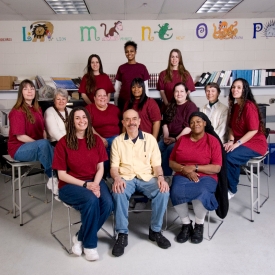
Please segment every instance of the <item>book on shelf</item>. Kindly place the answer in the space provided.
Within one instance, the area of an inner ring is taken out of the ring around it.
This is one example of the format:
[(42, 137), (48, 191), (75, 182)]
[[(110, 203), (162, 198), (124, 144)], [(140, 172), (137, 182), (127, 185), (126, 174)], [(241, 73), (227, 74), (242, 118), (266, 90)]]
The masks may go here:
[(211, 76), (211, 75), (208, 71), (207, 73), (203, 73), (200, 77), (200, 78), (195, 84), (196, 88), (197, 87), (205, 86), (208, 80)]
[(207, 80), (207, 84), (213, 82), (213, 80), (215, 77), (217, 73), (216, 71), (213, 71), (208, 81)]
[(227, 70), (229, 71), (225, 71), (225, 74), (220, 85), (221, 87), (228, 86), (229, 79), (231, 74), (231, 70)]
[(52, 77), (52, 79), (56, 87), (57, 88), (61, 88), (69, 90), (73, 90), (77, 89), (76, 85), (74, 83), (71, 78), (66, 78)]
[(221, 71), (217, 71), (217, 75), (216, 73), (215, 77), (212, 82), (217, 83), (218, 79), (220, 75)]

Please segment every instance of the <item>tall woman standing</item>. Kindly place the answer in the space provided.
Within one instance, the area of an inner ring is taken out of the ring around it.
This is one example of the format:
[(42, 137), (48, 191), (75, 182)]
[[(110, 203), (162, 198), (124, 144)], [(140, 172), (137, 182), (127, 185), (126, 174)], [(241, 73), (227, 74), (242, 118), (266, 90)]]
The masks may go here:
[(110, 94), (115, 92), (114, 91), (114, 87), (108, 75), (103, 72), (103, 66), (101, 60), (99, 56), (95, 54), (93, 54), (89, 56), (86, 68), (86, 74), (84, 75), (80, 84), (79, 91), (82, 95), (83, 100), (87, 103), (85, 104), (90, 104), (94, 102), (94, 93), (98, 88), (102, 88), (107, 92), (108, 96), (108, 102), (110, 99)]
[(130, 87), (131, 83), (134, 78), (140, 78), (144, 81), (145, 85), (145, 91), (148, 96), (148, 81), (150, 77), (148, 72), (146, 66), (140, 63), (136, 62), (137, 44), (133, 41), (127, 41), (124, 46), (125, 55), (128, 61), (128, 62), (119, 66), (116, 77), (115, 88), (115, 93), (114, 97), (115, 99), (115, 103), (119, 108), (122, 111), (126, 102), (130, 99), (131, 90)]
[(228, 198), (231, 199), (236, 194), (239, 181), (240, 171), (240, 166), (246, 163), (251, 158), (263, 155), (267, 152), (267, 143), (265, 135), (265, 127), (262, 121), (260, 112), (248, 83), (245, 79), (239, 78), (233, 81), (230, 91), (229, 98), (229, 131), (228, 142), (224, 144), (224, 147), (227, 152), (227, 175), (229, 187)]
[(176, 83), (183, 82), (186, 86), (190, 92), (195, 91), (195, 88), (193, 80), (190, 74), (186, 69), (183, 63), (182, 55), (179, 49), (172, 49), (169, 55), (168, 64), (167, 69), (161, 72), (158, 79), (157, 88), (160, 92), (163, 103), (162, 111), (164, 111), (173, 98), (174, 90), (173, 90)]

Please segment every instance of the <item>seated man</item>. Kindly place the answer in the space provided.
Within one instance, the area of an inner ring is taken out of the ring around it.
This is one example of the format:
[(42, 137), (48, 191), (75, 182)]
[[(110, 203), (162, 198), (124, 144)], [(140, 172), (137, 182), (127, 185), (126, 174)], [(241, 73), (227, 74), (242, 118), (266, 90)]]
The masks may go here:
[(156, 139), (151, 134), (139, 131), (140, 119), (138, 114), (135, 110), (131, 109), (124, 112), (122, 121), (127, 133), (123, 133), (114, 139), (111, 150), (111, 176), (115, 180), (112, 188), (115, 207), (116, 230), (119, 234), (116, 242), (111, 253), (117, 257), (123, 255), (124, 249), (128, 244), (128, 212), (129, 200), (132, 194), (136, 191), (140, 192), (152, 200), (152, 210), (151, 225), (149, 229), (149, 240), (157, 242), (158, 246), (165, 249), (171, 246), (170, 242), (162, 235), (161, 230), (164, 215), (167, 205), (169, 197), (169, 188), (168, 183), (164, 180), (163, 173), (161, 166), (161, 156)]

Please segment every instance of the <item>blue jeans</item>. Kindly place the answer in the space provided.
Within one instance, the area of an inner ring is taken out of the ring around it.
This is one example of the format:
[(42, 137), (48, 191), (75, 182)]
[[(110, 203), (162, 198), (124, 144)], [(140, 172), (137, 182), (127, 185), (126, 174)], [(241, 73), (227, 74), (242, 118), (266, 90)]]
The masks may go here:
[(117, 135), (107, 138), (105, 138), (108, 143), (108, 145), (106, 149), (106, 150), (108, 157), (108, 161), (107, 159), (104, 163), (104, 178), (109, 177), (110, 177), (110, 155), (111, 147), (113, 140), (119, 135)]
[(14, 156), (14, 159), (20, 161), (39, 161), (43, 166), (48, 177), (52, 177), (52, 170), (53, 152), (53, 148), (49, 141), (45, 139), (40, 139), (42, 140), (37, 140), (32, 142), (28, 142), (20, 146), (16, 152)]
[(244, 165), (251, 158), (255, 157), (260, 156), (260, 154), (242, 145), (241, 145), (234, 150), (228, 153), (227, 153), (226, 157), (227, 161), (227, 171), (228, 187), (229, 191), (230, 191), (235, 194), (237, 191), (237, 186), (239, 182), (240, 170), (241, 165)]
[(69, 205), (70, 205), (81, 213), (81, 220), (82, 224), (78, 233), (78, 240), (83, 242), (83, 248), (96, 248), (98, 239), (97, 237), (97, 233), (110, 215), (113, 209), (113, 204), (111, 195), (107, 186), (103, 180), (100, 183), (100, 196), (98, 199), (93, 192), (83, 187), (72, 184), (68, 184), (59, 189), (59, 198), (64, 202)]
[(163, 137), (162, 136), (160, 140), (158, 143), (159, 148), (161, 153), (162, 163), (162, 167), (164, 175), (165, 176), (171, 176), (173, 171), (169, 166), (169, 158), (172, 151), (174, 147), (175, 143), (168, 145), (164, 143)]
[(116, 232), (121, 233), (128, 234), (128, 214), (129, 200), (132, 194), (136, 191), (143, 193), (147, 197), (152, 200), (151, 229), (156, 232), (159, 232), (161, 229), (163, 221), (163, 216), (166, 210), (169, 197), (169, 192), (161, 193), (158, 186), (156, 177), (151, 179), (151, 180), (147, 182), (137, 178), (130, 180), (125, 180), (126, 186), (123, 193), (112, 193), (114, 201), (115, 210), (114, 210), (116, 222)]

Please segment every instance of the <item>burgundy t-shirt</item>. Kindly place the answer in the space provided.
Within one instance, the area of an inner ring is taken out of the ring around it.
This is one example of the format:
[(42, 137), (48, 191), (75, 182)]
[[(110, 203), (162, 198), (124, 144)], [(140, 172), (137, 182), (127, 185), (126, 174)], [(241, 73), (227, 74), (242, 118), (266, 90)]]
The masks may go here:
[(173, 122), (168, 123), (167, 125), (166, 119), (166, 116), (164, 116), (164, 123), (165, 125), (166, 123), (169, 131), (169, 136), (174, 137), (178, 136), (182, 130), (186, 127), (189, 127), (189, 118), (192, 113), (198, 111), (198, 109), (196, 105), (191, 101), (187, 100), (184, 104), (180, 105), (177, 105), (177, 108), (176, 113), (172, 121)]
[[(95, 75), (96, 86), (94, 91), (100, 88), (103, 88), (106, 92), (107, 94), (112, 93), (114, 93), (114, 87), (108, 75), (104, 73), (105, 74)], [(78, 92), (81, 93), (83, 93), (87, 95), (91, 102), (94, 102), (94, 96), (93, 92), (87, 94), (86, 89), (87, 78), (87, 74), (85, 74), (82, 79), (80, 85)]]
[(120, 134), (120, 129), (121, 113), (117, 106), (116, 106), (112, 104), (108, 104), (108, 106), (106, 110), (102, 111), (97, 108), (95, 104), (90, 104), (86, 106), (86, 108), (90, 114), (92, 122), (92, 125), (96, 132), (101, 136), (105, 138), (111, 137)]
[[(98, 163), (106, 161), (108, 158), (104, 145), (102, 141), (98, 136), (99, 135), (95, 135), (95, 146), (89, 150), (86, 143), (86, 138), (82, 139), (78, 139), (78, 150), (73, 150), (68, 148), (66, 142), (65, 136), (60, 139), (55, 148), (53, 161), (52, 166), (53, 169), (58, 170), (67, 171), (68, 174), (80, 180), (84, 181), (94, 179), (95, 175), (97, 171), (97, 165)], [(60, 180), (59, 179), (59, 189), (68, 184)]]
[(233, 132), (235, 141), (240, 139), (249, 131), (258, 130), (258, 132), (248, 141), (242, 144), (243, 146), (247, 147), (256, 152), (262, 155), (266, 154), (267, 148), (267, 143), (265, 135), (261, 132), (260, 128), (260, 124), (258, 116), (258, 112), (257, 108), (251, 101), (247, 100), (244, 106), (242, 114), (238, 122), (238, 116), (240, 108), (239, 104), (234, 104), (233, 111), (230, 121), (229, 126)]
[[(144, 132), (151, 133), (152, 135), (153, 126), (153, 122), (159, 121), (162, 119), (161, 115), (160, 110), (155, 100), (151, 98), (148, 98), (141, 110), (138, 110), (139, 99), (135, 101), (132, 109), (136, 110), (139, 114), (141, 121), (139, 128), (140, 130)], [(129, 102), (129, 101), (125, 104), (123, 112), (125, 112), (127, 109)]]
[(8, 144), (8, 151), (9, 155), (13, 158), (16, 152), (20, 146), (24, 144), (24, 142), (19, 141), (16, 136), (19, 135), (26, 135), (30, 137), (35, 140), (43, 139), (43, 132), (45, 128), (44, 124), (44, 120), (41, 109), (39, 111), (35, 111), (33, 107), (29, 107), (29, 108), (33, 115), (35, 119), (35, 123), (34, 124), (30, 123), (27, 119), (26, 113), (21, 110), (12, 109), (10, 113), (9, 114), (9, 120), (10, 126)]
[[(222, 155), (221, 146), (217, 138), (207, 133), (205, 133), (203, 137), (199, 140), (195, 142), (190, 139), (191, 134), (184, 135), (180, 137), (178, 141), (176, 142), (171, 154), (169, 160), (173, 160), (182, 165), (206, 165), (210, 164), (222, 166)], [(207, 176), (211, 177), (217, 181), (217, 174), (205, 174), (201, 172), (197, 173), (201, 176), (199, 177)], [(182, 173), (177, 172), (178, 175), (182, 175)]]
[[(168, 102), (172, 102), (171, 101), (174, 95), (173, 90), (174, 87), (176, 83), (182, 82), (181, 76), (179, 75), (178, 70), (173, 70), (173, 73), (172, 82), (164, 82), (165, 74), (166, 76), (166, 72), (164, 69), (159, 75), (159, 77), (157, 85), (157, 90), (164, 90)], [(193, 80), (189, 73), (188, 72), (187, 78), (185, 84), (189, 90), (191, 92), (196, 90), (194, 84)]]
[(140, 63), (132, 64), (131, 64), (126, 63), (120, 66), (119, 67), (116, 76), (116, 80), (120, 81), (122, 85), (121, 84), (121, 88), (119, 96), (120, 99), (123, 99), (124, 103), (130, 99), (131, 89), (130, 90), (131, 83), (134, 78), (140, 78), (145, 81), (150, 79), (150, 77), (147, 69), (146, 66)]

